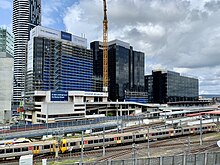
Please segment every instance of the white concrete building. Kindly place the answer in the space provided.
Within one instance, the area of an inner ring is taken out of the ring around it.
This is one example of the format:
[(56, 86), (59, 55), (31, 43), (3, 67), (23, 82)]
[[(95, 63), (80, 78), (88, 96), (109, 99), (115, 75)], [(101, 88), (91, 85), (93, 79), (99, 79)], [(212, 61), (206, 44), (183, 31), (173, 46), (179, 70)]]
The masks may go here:
[(103, 92), (94, 92), (74, 91), (70, 91), (66, 92), (62, 91), (35, 91), (34, 95), (35, 101), (34, 106), (34, 110), (25, 111), (25, 121), (28, 123), (49, 123), (58, 121), (74, 119), (78, 118), (82, 118), (86, 116), (86, 104), (84, 103), (93, 102), (107, 102), (107, 100), (108, 94)]
[(5, 52), (0, 52), (0, 123), (5, 123), (10, 121), (11, 115), (11, 103), (13, 92), (13, 65), (14, 61), (13, 56)]
[(14, 51), (14, 38), (12, 34), (6, 29), (4, 28), (0, 28), (0, 123), (4, 123), (9, 122), (9, 121), (11, 117), (11, 104), (13, 88), (13, 69), (14, 57), (13, 59)]

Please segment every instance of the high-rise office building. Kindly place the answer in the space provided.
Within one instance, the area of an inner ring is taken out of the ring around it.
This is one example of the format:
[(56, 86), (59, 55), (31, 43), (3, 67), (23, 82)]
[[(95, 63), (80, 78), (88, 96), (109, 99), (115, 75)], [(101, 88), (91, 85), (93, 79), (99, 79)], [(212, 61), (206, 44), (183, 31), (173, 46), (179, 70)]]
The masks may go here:
[(41, 0), (13, 0), (13, 33), (15, 37), (14, 46), (14, 76), (13, 97), (13, 102), (14, 108), (12, 109), (17, 108), (17, 107), (22, 99), (23, 94), (24, 90), (24, 86), (26, 65), (26, 61), (27, 43), (29, 39), (29, 35), (30, 31), (34, 26), (42, 24), (41, 23)]
[(2, 28), (0, 28), (0, 52), (5, 52), (11, 55), (12, 57), (14, 53), (14, 38), (12, 34), (6, 29)]
[(148, 93), (148, 101), (151, 103), (163, 103), (181, 101), (194, 101), (198, 100), (198, 89), (199, 91), (198, 84), (198, 79), (190, 77), (182, 76), (178, 73), (171, 71), (152, 71), (152, 75), (146, 75), (145, 78), (145, 84), (146, 90)]
[(9, 122), (9, 121), (11, 117), (11, 106), (13, 87), (13, 61), (14, 63), (13, 56), (13, 41), (14, 39), (11, 33), (5, 29), (1, 28), (0, 29), (0, 123), (4, 123)]
[(93, 66), (93, 59), (92, 51), (87, 48), (87, 39), (79, 37), (66, 32), (51, 29), (40, 26), (38, 26), (31, 30), (31, 35), (28, 44), (27, 72), (26, 79), (25, 94), (26, 102), (25, 106), (30, 109), (33, 109), (33, 104), (35, 100), (35, 91), (92, 91), (93, 87), (93, 72), (92, 74)]
[[(109, 99), (113, 101), (119, 100), (120, 101), (124, 101), (124, 100), (141, 102), (146, 103), (146, 94), (143, 95), (144, 90), (144, 53), (136, 51), (134, 51), (132, 46), (128, 43), (118, 40), (114, 40), (109, 42), (108, 43), (108, 67), (109, 73), (108, 71), (109, 87)], [(103, 63), (102, 42), (95, 41), (90, 44), (90, 46), (93, 51), (93, 61), (94, 69), (93, 74), (97, 77), (102, 77), (103, 73), (102, 68), (103, 70)], [(140, 95), (139, 94), (139, 92), (143, 93)]]

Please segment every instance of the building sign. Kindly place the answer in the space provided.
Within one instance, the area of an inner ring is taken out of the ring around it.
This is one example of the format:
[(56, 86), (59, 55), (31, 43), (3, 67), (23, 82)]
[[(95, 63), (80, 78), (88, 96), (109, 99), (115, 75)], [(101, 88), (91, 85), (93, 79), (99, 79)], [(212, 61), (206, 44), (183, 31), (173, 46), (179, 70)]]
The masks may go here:
[(72, 34), (65, 32), (61, 31), (61, 39), (68, 40), (68, 41), (72, 41)]
[(33, 44), (32, 40), (29, 40), (28, 43), (28, 48), (27, 63), (27, 71), (29, 71), (33, 72), (33, 52), (34, 54), (33, 49)]
[(107, 96), (108, 96), (108, 94), (103, 92), (85, 92), (85, 96), (104, 96), (102, 97)]
[(68, 101), (68, 92), (66, 91), (51, 91), (51, 101)]
[(59, 39), (60, 37), (60, 31), (55, 30), (47, 28), (40, 26), (35, 27), (37, 28), (37, 31), (36, 36), (40, 36), (44, 37), (53, 38)]

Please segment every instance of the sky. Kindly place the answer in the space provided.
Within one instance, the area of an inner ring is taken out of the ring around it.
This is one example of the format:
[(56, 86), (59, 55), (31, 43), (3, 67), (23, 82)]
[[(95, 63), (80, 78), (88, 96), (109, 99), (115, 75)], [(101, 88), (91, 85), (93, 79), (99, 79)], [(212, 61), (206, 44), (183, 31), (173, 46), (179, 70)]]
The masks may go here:
[[(183, 75), (198, 78), (200, 83), (199, 88), (200, 94), (220, 94), (220, 4), (220, 0), (107, 0), (108, 28), (109, 26), (108, 36), (109, 40), (118, 39), (129, 43), (134, 49), (145, 53), (145, 74), (151, 74), (152, 70), (156, 69), (176, 71)], [(102, 41), (102, 35), (103, 5), (103, 0), (42, 0), (42, 25), (48, 27), (60, 30), (64, 30), (79, 36), (85, 35), (89, 43), (96, 40)], [(4, 26), (11, 29), (12, 25), (12, 0), (0, 0), (0, 26)]]

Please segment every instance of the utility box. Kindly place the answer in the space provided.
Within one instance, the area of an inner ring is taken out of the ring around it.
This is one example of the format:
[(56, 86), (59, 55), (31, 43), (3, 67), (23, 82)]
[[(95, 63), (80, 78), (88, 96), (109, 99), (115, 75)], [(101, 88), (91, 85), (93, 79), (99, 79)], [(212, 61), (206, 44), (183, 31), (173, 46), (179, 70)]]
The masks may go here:
[(47, 159), (42, 159), (42, 165), (47, 165)]
[(21, 156), (19, 160), (19, 165), (33, 165), (33, 155), (23, 155), (25, 156)]

